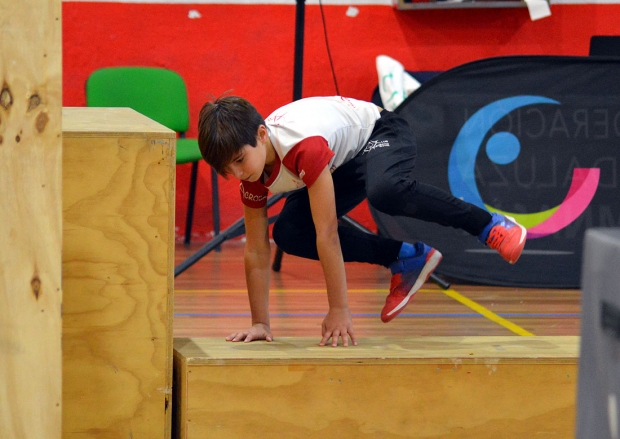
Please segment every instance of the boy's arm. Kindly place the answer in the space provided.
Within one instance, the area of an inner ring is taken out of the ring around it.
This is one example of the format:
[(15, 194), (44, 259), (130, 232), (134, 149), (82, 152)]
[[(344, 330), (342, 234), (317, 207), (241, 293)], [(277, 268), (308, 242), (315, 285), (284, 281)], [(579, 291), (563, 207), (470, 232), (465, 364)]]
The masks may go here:
[(273, 338), (270, 328), (269, 308), (270, 260), (271, 255), (270, 251), (267, 208), (251, 208), (244, 205), (244, 217), (246, 233), (246, 240), (244, 258), (246, 281), (252, 317), (252, 327), (248, 330), (229, 335), (226, 339), (230, 341), (248, 341), (263, 339), (271, 342)]
[(348, 338), (350, 337), (353, 344), (357, 344), (355, 336), (353, 332), (350, 312), (348, 307), (346, 277), (341, 247), (339, 242), (334, 189), (332, 177), (327, 166), (325, 167), (317, 179), (308, 189), (311, 210), (316, 232), (316, 242), (318, 254), (325, 277), (329, 306), (329, 311), (322, 324), (322, 339), (319, 345), (324, 346), (331, 337), (333, 346), (337, 346), (339, 337), (341, 337), (344, 346), (348, 346)]

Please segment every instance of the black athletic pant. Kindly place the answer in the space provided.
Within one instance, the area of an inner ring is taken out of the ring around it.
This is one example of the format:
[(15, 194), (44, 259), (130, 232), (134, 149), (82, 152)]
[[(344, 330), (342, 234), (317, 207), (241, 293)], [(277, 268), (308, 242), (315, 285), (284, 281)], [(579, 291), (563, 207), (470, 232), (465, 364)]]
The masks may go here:
[[(370, 205), (379, 211), (392, 216), (406, 216), (464, 230), (475, 236), (479, 235), (492, 218), (488, 212), (462, 200), (439, 188), (418, 182), (414, 179), (413, 174), (417, 151), (413, 133), (406, 121), (394, 113), (383, 110), (368, 142), (356, 157), (335, 170), (332, 176), (334, 182), (337, 216), (343, 216), (367, 198)], [(311, 213), (307, 187), (289, 194), (274, 226), (273, 233), (274, 241), (284, 252), (301, 257), (318, 260), (316, 245), (316, 235)], [(396, 260), (403, 242), (363, 232), (347, 226), (340, 225), (338, 230), (344, 262), (365, 262), (387, 266)]]

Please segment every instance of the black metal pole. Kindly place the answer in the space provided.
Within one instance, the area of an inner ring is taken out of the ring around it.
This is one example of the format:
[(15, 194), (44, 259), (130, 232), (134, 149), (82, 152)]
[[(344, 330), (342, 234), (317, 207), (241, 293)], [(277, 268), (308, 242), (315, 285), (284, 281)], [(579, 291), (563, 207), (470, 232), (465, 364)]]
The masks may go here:
[[(304, 41), (305, 19), (305, 0), (297, 0), (296, 5), (295, 37), (294, 56), (293, 89), (293, 102), (302, 98), (303, 78)], [(272, 271), (279, 272), (281, 267), (283, 252), (279, 247), (276, 247), (276, 251), (272, 265)]]
[(240, 218), (223, 232), (217, 235), (203, 246), (197, 251), (191, 255), (181, 263), (175, 267), (174, 276), (176, 277), (182, 273), (193, 265), (204, 256), (216, 248), (225, 241), (240, 235), (244, 229), (244, 219)]
[[(245, 229), (244, 218), (242, 217), (236, 221), (230, 226), (212, 239), (178, 265), (175, 268), (174, 275), (176, 277), (192, 266), (199, 260), (227, 240), (241, 235), (245, 233)], [(279, 193), (268, 198), (267, 203), (268, 208), (284, 197), (285, 193)], [(274, 222), (277, 216), (268, 219), (270, 224)]]
[[(293, 101), (298, 100), (302, 98), (304, 45), (305, 15), (305, 0), (296, 0), (296, 7), (295, 39), (294, 60), (293, 89)], [(276, 252), (272, 266), (272, 270), (277, 272), (280, 271), (283, 254), (283, 252), (280, 248), (276, 248)], [(367, 233), (372, 233), (372, 232), (353, 220), (346, 216), (342, 216), (341, 220), (351, 226)], [(440, 277), (434, 274), (430, 274), (430, 279), (437, 283), (443, 289), (450, 289), (450, 284)]]
[[(339, 219), (345, 224), (358, 230), (366, 233), (373, 234), (373, 232), (369, 230), (362, 225), (345, 215)], [(428, 277), (443, 289), (446, 290), (450, 288), (450, 283), (434, 273), (433, 273)]]
[(293, 91), (293, 100), (298, 100), (302, 98), (302, 87), (304, 48), (305, 11), (305, 0), (297, 0), (296, 5), (295, 39), (294, 60)]

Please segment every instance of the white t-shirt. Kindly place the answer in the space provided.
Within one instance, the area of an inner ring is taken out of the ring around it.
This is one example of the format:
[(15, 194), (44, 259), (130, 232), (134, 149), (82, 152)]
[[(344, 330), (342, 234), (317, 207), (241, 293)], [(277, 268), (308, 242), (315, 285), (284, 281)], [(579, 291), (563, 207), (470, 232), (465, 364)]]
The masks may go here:
[(268, 191), (275, 193), (285, 192), (312, 185), (327, 165), (332, 173), (340, 166), (355, 157), (366, 144), (380, 115), (378, 107), (371, 103), (343, 97), (314, 97), (298, 100), (276, 110), (265, 120), (269, 135), (277, 156), (272, 174), (265, 179), (254, 182), (242, 181), (240, 187), (242, 201), (247, 206), (257, 208), (265, 205)]

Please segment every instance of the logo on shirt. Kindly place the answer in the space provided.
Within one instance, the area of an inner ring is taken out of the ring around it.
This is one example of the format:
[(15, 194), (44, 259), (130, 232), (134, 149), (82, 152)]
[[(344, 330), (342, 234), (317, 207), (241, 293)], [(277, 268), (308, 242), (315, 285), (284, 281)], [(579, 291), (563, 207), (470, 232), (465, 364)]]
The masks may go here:
[(268, 195), (259, 195), (253, 194), (248, 191), (245, 190), (243, 185), (241, 182), (240, 187), (240, 188), (242, 195), (242, 197), (247, 200), (254, 202), (260, 202), (266, 199)]
[(367, 143), (367, 144), (362, 153), (363, 154), (367, 153), (375, 149), (380, 148), (389, 147), (389, 141), (387, 140), (372, 140)]
[(287, 114), (286, 110), (284, 113), (276, 114), (271, 115), (266, 121), (269, 123), (278, 124), (284, 117)]

